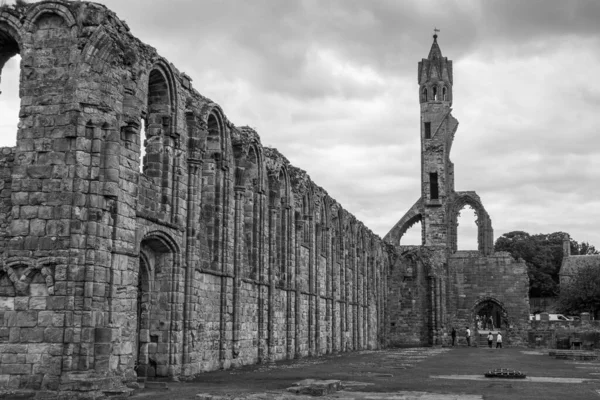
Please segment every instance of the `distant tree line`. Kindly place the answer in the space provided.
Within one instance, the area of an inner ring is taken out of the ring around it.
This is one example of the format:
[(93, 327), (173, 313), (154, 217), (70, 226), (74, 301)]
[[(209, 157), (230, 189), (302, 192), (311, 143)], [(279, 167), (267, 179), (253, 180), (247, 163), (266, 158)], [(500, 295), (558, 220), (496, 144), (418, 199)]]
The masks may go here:
[[(556, 297), (560, 294), (559, 281), (559, 275), (563, 257), (563, 244), (564, 232), (556, 232), (548, 234), (538, 234), (532, 235), (523, 231), (514, 231), (504, 234), (495, 241), (495, 251), (507, 251), (516, 259), (522, 259), (526, 262), (530, 283), (529, 293), (530, 297)], [(580, 242), (570, 239), (570, 251), (572, 255), (582, 255), (599, 254), (595, 247), (587, 242)], [(599, 301), (600, 299), (600, 285), (599, 287)], [(597, 282), (600, 284), (600, 277)]]
[(586, 265), (578, 270), (574, 276), (565, 284), (561, 285), (560, 295), (556, 304), (557, 310), (566, 315), (576, 315), (582, 312), (588, 312), (597, 320), (600, 309), (600, 274), (598, 273), (600, 269), (600, 265)]

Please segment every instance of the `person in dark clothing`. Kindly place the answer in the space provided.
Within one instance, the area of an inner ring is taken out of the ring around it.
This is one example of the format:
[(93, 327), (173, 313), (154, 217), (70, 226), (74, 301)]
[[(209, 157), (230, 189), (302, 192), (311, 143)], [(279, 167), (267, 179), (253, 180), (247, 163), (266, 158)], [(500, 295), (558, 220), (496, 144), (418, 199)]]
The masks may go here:
[(456, 337), (457, 333), (454, 327), (452, 327), (451, 335), (452, 341), (452, 346), (455, 346)]
[(492, 348), (493, 341), (493, 337), (492, 332), (489, 332), (489, 333), (487, 337), (488, 344), (489, 348)]

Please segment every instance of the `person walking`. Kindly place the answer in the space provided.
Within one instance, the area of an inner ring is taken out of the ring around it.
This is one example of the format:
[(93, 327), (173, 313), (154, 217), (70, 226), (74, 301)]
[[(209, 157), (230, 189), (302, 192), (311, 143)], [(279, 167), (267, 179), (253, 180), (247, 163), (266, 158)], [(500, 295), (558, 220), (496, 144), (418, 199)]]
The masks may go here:
[(489, 348), (492, 348), (493, 341), (493, 337), (492, 332), (489, 332), (489, 333), (487, 337), (488, 344)]
[(455, 345), (456, 337), (457, 333), (454, 327), (452, 327), (451, 333), (452, 343), (453, 348)]
[(471, 343), (471, 332), (468, 326), (466, 328), (466, 336), (467, 346), (470, 347)]
[[(502, 348), (502, 336), (500, 332), (498, 332), (496, 342), (496, 348)], [(490, 346), (491, 348), (491, 345)]]

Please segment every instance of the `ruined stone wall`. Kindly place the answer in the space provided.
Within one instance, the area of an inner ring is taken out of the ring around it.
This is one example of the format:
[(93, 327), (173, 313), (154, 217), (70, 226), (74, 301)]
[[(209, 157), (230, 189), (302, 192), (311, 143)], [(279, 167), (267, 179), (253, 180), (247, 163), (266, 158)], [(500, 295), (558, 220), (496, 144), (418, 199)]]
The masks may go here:
[(449, 279), (448, 304), (448, 312), (456, 318), (448, 323), (461, 328), (469, 325), (473, 330), (476, 310), (478, 305), (484, 301), (491, 300), (501, 306), (507, 313), (509, 328), (504, 331), (508, 345), (523, 345), (528, 327), (529, 309), (528, 287), (529, 283), (525, 261), (515, 261), (507, 252), (501, 252), (488, 256), (482, 256), (479, 252), (469, 251), (459, 251), (448, 258)]
[(429, 279), (428, 272), (420, 255), (420, 246), (401, 246), (398, 252), (401, 258), (395, 259), (391, 267), (389, 281), (390, 287), (387, 302), (387, 308), (389, 312), (389, 320), (387, 324), (389, 346), (419, 346), (431, 343), (430, 333), (430, 318), (431, 302), (428, 283)]
[(599, 348), (600, 344), (600, 321), (589, 320), (589, 314), (586, 319), (574, 321), (543, 321), (539, 320), (529, 321), (529, 329), (525, 341), (531, 347), (539, 347), (557, 349), (570, 349), (574, 340), (580, 341), (582, 348), (588, 350), (595, 350)]
[(190, 376), (204, 371), (275, 360), (378, 347), (382, 346), (389, 259), (384, 243), (276, 150), (263, 147), (255, 130), (232, 125), (221, 108), (194, 89), (188, 76), (130, 34), (127, 25), (101, 4), (52, 0), (17, 8), (0, 8), (0, 55), (21, 54), (21, 107), (16, 149), (4, 149), (0, 157), (0, 231), (2, 268), (0, 272), (0, 388), (83, 389), (77, 382), (114, 377), (114, 384), (141, 376)]
[(397, 248), (398, 258), (392, 265), (387, 310), (389, 314), (388, 337), (390, 345), (402, 346), (424, 344), (447, 345), (451, 342), (450, 334), (452, 326), (457, 330), (459, 339), (464, 337), (465, 327), (469, 326), (475, 338), (477, 336), (476, 317), (479, 307), (485, 302), (491, 301), (506, 312), (507, 324), (501, 328), (505, 334), (507, 345), (525, 345), (527, 338), (529, 301), (528, 296), (528, 278), (525, 262), (515, 261), (508, 253), (496, 253), (490, 256), (485, 256), (476, 251), (460, 251), (450, 255), (444, 247), (424, 246), (401, 246)]

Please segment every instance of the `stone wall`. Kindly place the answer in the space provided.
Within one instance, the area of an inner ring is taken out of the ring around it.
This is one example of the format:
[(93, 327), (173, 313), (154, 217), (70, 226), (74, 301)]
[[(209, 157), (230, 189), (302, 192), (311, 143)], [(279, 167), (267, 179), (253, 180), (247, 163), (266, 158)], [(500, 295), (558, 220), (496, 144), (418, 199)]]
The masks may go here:
[[(492, 318), (505, 334), (507, 344), (522, 344), (526, 339), (526, 325), (529, 310), (528, 295), (528, 279), (525, 262), (515, 261), (506, 253), (494, 254), (492, 221), (475, 191), (454, 191), (454, 165), (450, 159), (451, 148), (459, 123), (452, 115), (452, 98), (453, 76), (452, 61), (443, 56), (434, 33), (432, 46), (427, 59), (422, 59), (418, 66), (418, 75), (421, 124), (421, 196), (383, 239), (390, 244), (390, 253), (393, 259), (390, 270), (386, 325), (390, 345), (445, 345), (451, 342), (450, 332), (455, 328), (459, 337), (463, 337), (470, 326), (474, 336), (478, 336), (478, 317)], [(472, 207), (477, 217), (478, 251), (457, 251), (457, 233), (459, 212), (466, 206)], [(421, 221), (421, 246), (401, 246), (401, 240), (408, 228)]]
[(101, 4), (52, 0), (17, 8), (0, 8), (0, 55), (21, 54), (21, 107), (16, 149), (3, 149), (0, 158), (0, 231), (2, 268), (0, 272), (0, 388), (73, 389), (82, 375), (89, 382), (107, 375), (134, 381), (136, 376), (191, 376), (204, 371), (275, 360), (379, 347), (385, 342), (383, 329), (389, 256), (382, 241), (276, 150), (263, 147), (255, 130), (230, 123), (223, 110), (192, 87), (191, 79), (129, 33), (127, 25)]
[(538, 347), (554, 349), (570, 349), (573, 340), (579, 341), (583, 349), (594, 350), (600, 349), (600, 321), (595, 320), (589, 321), (589, 314), (586, 319), (574, 321), (540, 321), (538, 320), (529, 322), (529, 329), (527, 333), (527, 344), (531, 347)]
[(451, 325), (459, 327), (469, 326), (473, 329), (475, 325), (474, 320), (478, 305), (486, 301), (492, 301), (499, 305), (506, 313), (508, 327), (504, 330), (507, 345), (525, 345), (526, 332), (528, 328), (529, 308), (529, 302), (528, 293), (529, 281), (526, 264), (523, 260), (515, 261), (508, 253), (500, 252), (487, 256), (483, 256), (478, 252), (459, 251), (449, 257), (448, 262), (449, 274), (448, 297), (448, 312), (456, 318), (447, 322)]
[(508, 345), (523, 345), (527, 343), (528, 317), (528, 279), (526, 265), (523, 261), (516, 261), (507, 253), (496, 253), (486, 257), (475, 251), (460, 251), (449, 255), (445, 247), (423, 246), (399, 246), (398, 251), (400, 257), (391, 267), (388, 301), (389, 324), (388, 329), (389, 344), (397, 346), (428, 344), (448, 345), (450, 341), (450, 332), (453, 326), (457, 331), (459, 337), (463, 338), (467, 325), (477, 335), (476, 316), (481, 304), (493, 301), (505, 314), (502, 328)]

